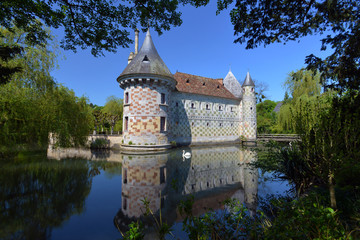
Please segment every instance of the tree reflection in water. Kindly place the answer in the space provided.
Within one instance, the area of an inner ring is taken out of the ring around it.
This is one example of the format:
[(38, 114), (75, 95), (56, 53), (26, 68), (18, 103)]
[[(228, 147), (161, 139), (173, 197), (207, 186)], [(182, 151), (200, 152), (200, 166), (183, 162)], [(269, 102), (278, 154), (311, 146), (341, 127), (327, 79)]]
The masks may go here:
[(19, 162), (13, 161), (6, 163), (0, 162), (0, 220), (1, 224), (0, 235), (0, 239), (50, 239), (52, 228), (60, 225), (72, 215), (81, 213), (84, 209), (85, 199), (90, 192), (92, 177), (97, 171), (89, 166), (89, 162), (84, 160), (64, 160), (60, 161), (52, 160), (48, 160), (42, 156), (28, 161), (24, 160)]
[(224, 209), (223, 201), (230, 198), (234, 198), (245, 204), (253, 214), (256, 210), (257, 204), (258, 176), (258, 170), (251, 168), (246, 164), (255, 160), (256, 154), (249, 149), (241, 149), (236, 146), (223, 146), (225, 147), (197, 148), (186, 149), (192, 154), (192, 159), (182, 160), (182, 148), (173, 151), (160, 154), (138, 155), (123, 154), (122, 177), (122, 197), (121, 207), (114, 219), (114, 225), (123, 232), (127, 232), (129, 223), (140, 218), (147, 228), (147, 238), (155, 237), (155, 230), (150, 227), (154, 225), (153, 217), (144, 217), (145, 209), (142, 201), (145, 197), (150, 203), (149, 207), (154, 212), (159, 213), (161, 205), (162, 216), (169, 225), (183, 220), (177, 211), (177, 205), (189, 195), (194, 195), (195, 201), (193, 208), (193, 214), (198, 216), (211, 209)]

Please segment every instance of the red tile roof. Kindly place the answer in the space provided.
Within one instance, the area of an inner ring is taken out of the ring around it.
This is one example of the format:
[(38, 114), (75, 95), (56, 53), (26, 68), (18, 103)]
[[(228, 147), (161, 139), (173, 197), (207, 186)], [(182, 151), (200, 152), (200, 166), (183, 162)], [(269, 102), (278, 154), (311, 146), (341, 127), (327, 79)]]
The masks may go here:
[(235, 97), (232, 93), (225, 88), (222, 83), (223, 79), (215, 79), (198, 76), (179, 72), (174, 73), (174, 77), (177, 82), (176, 89), (180, 92), (196, 94), (219, 97), (224, 98), (235, 99), (240, 100)]

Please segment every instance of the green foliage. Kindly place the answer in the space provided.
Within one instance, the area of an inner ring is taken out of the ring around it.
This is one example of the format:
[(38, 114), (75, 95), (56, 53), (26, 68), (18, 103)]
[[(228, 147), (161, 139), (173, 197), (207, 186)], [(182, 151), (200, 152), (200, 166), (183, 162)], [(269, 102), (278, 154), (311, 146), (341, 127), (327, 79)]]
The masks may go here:
[(18, 55), (7, 62), (2, 62), (7, 66), (20, 66), (22, 71), (14, 73), (11, 77), (11, 81), (0, 86), (0, 145), (7, 146), (21, 145), (42, 146), (47, 145), (50, 131), (56, 139), (56, 144), (60, 146), (77, 146), (84, 145), (91, 126), (91, 119), (90, 110), (87, 104), (87, 99), (83, 97), (79, 98), (75, 96), (74, 92), (60, 85), (57, 85), (50, 75), (50, 72), (53, 68), (55, 64), (56, 45), (41, 45), (31, 46), (27, 45), (24, 39), (24, 32), (18, 29), (13, 29), (15, 32), (10, 32), (3, 28), (0, 28), (2, 36), (0, 40), (2, 44), (6, 44), (10, 46), (21, 46), (24, 50), (21, 55)]
[(265, 229), (264, 233), (265, 239), (342, 239), (350, 239), (350, 234), (346, 232), (344, 226), (340, 222), (338, 218), (338, 212), (333, 210), (332, 208), (326, 207), (319, 203), (313, 196), (310, 196), (291, 201), (285, 201), (281, 198), (277, 199), (276, 198), (271, 200), (271, 209), (276, 209), (275, 215), (269, 227)]
[(109, 140), (102, 138), (96, 138), (95, 141), (91, 142), (90, 148), (93, 149), (102, 149), (109, 148)]
[(187, 1), (183, 0), (179, 1), (175, 0), (147, 1), (137, 1), (133, 0), (126, 2), (117, 2), (105, 0), (90, 0), (85, 2), (81, 0), (65, 1), (66, 0), (52, 1), (18, 0), (2, 0), (0, 6), (0, 25), (10, 29), (17, 27), (26, 31), (25, 39), (28, 43), (39, 44), (44, 42), (49, 36), (47, 32), (43, 30), (40, 21), (49, 27), (57, 28), (61, 27), (64, 28), (65, 35), (60, 45), (65, 49), (69, 49), (75, 51), (77, 47), (85, 48), (90, 47), (93, 55), (96, 56), (102, 55), (104, 51), (116, 52), (117, 46), (126, 47), (133, 41), (129, 38), (129, 30), (134, 29), (140, 24), (143, 28), (152, 27), (160, 34), (165, 30), (169, 30), (171, 26), (180, 26), (182, 22), (180, 17), (181, 13), (178, 9), (179, 3), (186, 4), (190, 4), (196, 7), (206, 5), (209, 0), (195, 0)]
[(140, 240), (144, 239), (145, 234), (142, 232), (144, 232), (144, 228), (141, 222), (137, 221), (139, 222), (133, 222), (129, 224), (129, 230), (123, 235), (122, 236), (124, 240)]
[(111, 127), (111, 134), (113, 134), (114, 128), (118, 122), (121, 122), (121, 126), (119, 123), (118, 126), (117, 131), (121, 131), (122, 130), (122, 126), (123, 106), (123, 100), (114, 96), (109, 96), (111, 97), (108, 97), (105, 105), (102, 111), (105, 117), (104, 118), (110, 123)]
[(276, 102), (269, 100), (265, 100), (264, 102), (258, 103), (256, 107), (257, 119), (257, 129), (258, 133), (271, 133), (273, 127), (276, 123), (276, 113), (273, 111), (277, 104)]
[[(360, 21), (360, 2), (357, 0), (342, 0), (332, 1), (310, 0), (298, 1), (276, 0), (272, 1), (264, 0), (253, 1), (245, 0), (238, 0), (230, 13), (231, 21), (234, 26), (235, 43), (246, 43), (246, 48), (251, 49), (263, 45), (268, 45), (274, 43), (299, 40), (303, 37), (309, 35), (326, 33), (326, 37), (322, 39), (322, 45), (321, 50), (326, 50), (328, 46), (333, 50), (332, 54), (324, 59), (319, 58), (311, 54), (305, 59), (309, 69), (321, 71), (322, 84), (345, 91), (351, 89), (358, 90), (360, 87), (360, 66), (359, 62), (360, 56)], [(218, 9), (217, 13), (231, 6), (234, 0), (218, 0)]]
[[(320, 74), (302, 69), (295, 72), (291, 72), (285, 82), (284, 85), (288, 93), (289, 91), (292, 97), (291, 99), (285, 95), (284, 103), (281, 107), (277, 119), (277, 123), (274, 129), (275, 132), (286, 133), (296, 133), (296, 119), (298, 114), (311, 114), (309, 113), (317, 114), (314, 112), (314, 108), (318, 101), (323, 102), (323, 97), (320, 97), (321, 90), (320, 79)], [(305, 103), (306, 109), (304, 106)]]

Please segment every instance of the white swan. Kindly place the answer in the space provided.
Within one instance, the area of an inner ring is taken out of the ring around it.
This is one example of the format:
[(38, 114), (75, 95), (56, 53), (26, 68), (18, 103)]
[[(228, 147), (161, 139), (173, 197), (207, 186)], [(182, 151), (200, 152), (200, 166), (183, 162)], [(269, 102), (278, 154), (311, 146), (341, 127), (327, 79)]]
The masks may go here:
[(190, 152), (186, 152), (186, 154), (184, 149), (183, 151), (183, 155), (182, 153), (183, 160), (184, 162), (186, 158), (187, 159), (191, 158), (191, 153)]

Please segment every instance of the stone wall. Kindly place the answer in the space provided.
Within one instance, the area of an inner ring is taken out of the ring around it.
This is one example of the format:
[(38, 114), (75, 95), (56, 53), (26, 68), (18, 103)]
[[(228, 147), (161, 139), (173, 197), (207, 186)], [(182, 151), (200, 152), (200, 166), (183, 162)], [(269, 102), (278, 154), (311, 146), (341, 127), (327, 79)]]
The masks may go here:
[(168, 121), (170, 134), (170, 139), (175, 141), (179, 144), (196, 144), (205, 143), (228, 142), (236, 142), (240, 141), (240, 130), (241, 120), (239, 104), (240, 106), (240, 100), (221, 98), (209, 96), (192, 94), (177, 92), (173, 92), (171, 97), (170, 108), (170, 116)]
[[(144, 145), (154, 144), (152, 145), (168, 144), (167, 132), (165, 127), (164, 131), (161, 130), (161, 117), (165, 118), (165, 123), (168, 117), (168, 113), (169, 91), (170, 93), (169, 87), (161, 84), (161, 82), (153, 82), (156, 80), (150, 80), (147, 82), (138, 82), (135, 84), (127, 87), (124, 92), (124, 99), (128, 98), (128, 102), (124, 101), (123, 126), (123, 134), (124, 144)], [(165, 100), (163, 104), (161, 102), (161, 94), (164, 94)]]

